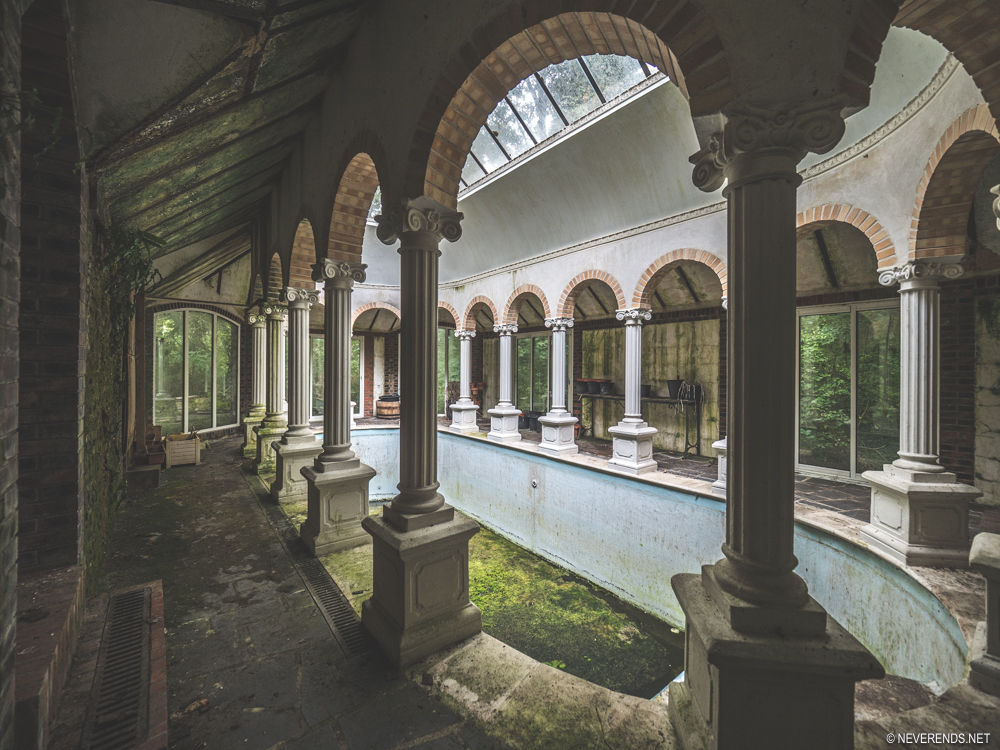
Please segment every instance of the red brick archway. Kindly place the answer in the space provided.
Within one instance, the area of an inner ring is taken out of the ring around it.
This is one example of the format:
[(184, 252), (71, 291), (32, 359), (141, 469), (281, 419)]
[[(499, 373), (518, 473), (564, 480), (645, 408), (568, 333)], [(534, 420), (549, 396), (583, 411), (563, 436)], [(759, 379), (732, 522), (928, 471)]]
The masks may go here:
[(331, 219), (327, 257), (337, 261), (359, 262), (362, 257), (362, 249), (367, 218), (379, 181), (374, 162), (369, 154), (361, 152), (352, 157), (343, 171), (336, 194)]
[(504, 324), (516, 324), (520, 307), (526, 297), (531, 293), (540, 300), (543, 308), (543, 316), (547, 319), (551, 317), (550, 307), (546, 297), (540, 288), (535, 285), (529, 284), (520, 286), (512, 293), (506, 304), (503, 319)]
[(494, 324), (498, 324), (501, 320), (495, 305), (488, 297), (480, 295), (473, 298), (467, 306), (462, 326), (465, 330), (475, 330), (476, 326), (474, 315), (477, 306), (482, 305), (486, 306), (490, 311)]
[(718, 257), (704, 250), (688, 249), (678, 249), (670, 252), (658, 259), (647, 268), (642, 275), (633, 295), (632, 306), (638, 308), (651, 308), (651, 297), (663, 276), (676, 266), (685, 261), (700, 263), (707, 266), (717, 275), (721, 284), (723, 297), (727, 296), (727, 271), (725, 263)]
[(615, 297), (618, 309), (624, 309), (626, 305), (626, 300), (620, 284), (612, 275), (604, 271), (588, 270), (573, 278), (564, 290), (560, 298), (557, 316), (567, 318), (573, 318), (576, 299), (590, 285), (586, 282), (599, 281), (609, 286)]
[(878, 268), (891, 268), (897, 261), (895, 248), (883, 226), (869, 213), (854, 206), (839, 204), (826, 204), (811, 208), (797, 214), (796, 221), (796, 241), (803, 239), (816, 230), (835, 223), (846, 223), (862, 231), (871, 241), (877, 260)]

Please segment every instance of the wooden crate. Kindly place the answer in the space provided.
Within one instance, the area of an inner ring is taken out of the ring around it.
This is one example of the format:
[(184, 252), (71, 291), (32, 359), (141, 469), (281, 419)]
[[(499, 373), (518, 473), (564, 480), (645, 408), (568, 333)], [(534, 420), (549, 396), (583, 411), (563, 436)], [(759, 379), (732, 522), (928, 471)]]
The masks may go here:
[(163, 441), (166, 455), (165, 468), (168, 469), (176, 465), (194, 464), (200, 466), (200, 438), (196, 435), (193, 439), (186, 436), (176, 436), (170, 435)]

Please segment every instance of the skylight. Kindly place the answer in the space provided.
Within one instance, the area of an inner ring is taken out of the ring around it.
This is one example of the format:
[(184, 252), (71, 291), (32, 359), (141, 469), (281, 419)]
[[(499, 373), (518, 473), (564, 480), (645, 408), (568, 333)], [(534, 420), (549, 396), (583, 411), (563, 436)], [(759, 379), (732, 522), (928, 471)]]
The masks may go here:
[(656, 68), (629, 57), (594, 54), (552, 65), (522, 81), (501, 100), (477, 135), (463, 170), (461, 184), (463, 188), (476, 182), (608, 101), (617, 97), (657, 72)]

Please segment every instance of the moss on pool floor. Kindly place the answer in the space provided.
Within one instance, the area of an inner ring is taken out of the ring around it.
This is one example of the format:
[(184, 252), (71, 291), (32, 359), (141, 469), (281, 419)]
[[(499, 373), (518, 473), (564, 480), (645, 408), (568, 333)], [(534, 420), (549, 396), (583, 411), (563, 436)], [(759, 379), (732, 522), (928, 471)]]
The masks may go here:
[[(555, 666), (577, 676), (619, 692), (651, 699), (683, 669), (683, 635), (667, 624), (511, 542), (483, 526), (470, 542), (470, 597), (482, 611), (484, 631), (537, 660)], [(372, 547), (366, 545), (319, 558), (360, 615), (361, 605), (372, 593)], [(297, 526), (306, 518), (306, 502), (282, 505), (284, 512)]]

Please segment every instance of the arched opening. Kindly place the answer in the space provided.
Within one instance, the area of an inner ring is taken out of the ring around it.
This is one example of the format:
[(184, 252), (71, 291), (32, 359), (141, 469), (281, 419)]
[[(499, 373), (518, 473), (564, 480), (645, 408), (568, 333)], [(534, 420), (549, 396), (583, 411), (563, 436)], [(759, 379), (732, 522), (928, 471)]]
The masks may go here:
[(376, 412), (375, 407), (378, 400), (382, 395), (398, 394), (399, 374), (399, 345), (400, 313), (394, 306), (384, 303), (369, 303), (355, 310), (352, 327), (351, 358), (351, 400), (355, 402), (355, 415), (361, 417), (374, 417)]
[(344, 170), (337, 190), (331, 219), (327, 257), (333, 260), (355, 262), (361, 262), (365, 230), (376, 196), (380, 196), (377, 205), (381, 205), (378, 177), (373, 159), (366, 153), (358, 153), (350, 161)]
[(322, 287), (312, 280), (312, 266), (315, 262), (316, 252), (314, 235), (310, 222), (306, 219), (302, 219), (299, 223), (292, 243), (288, 286), (309, 289)]
[(263, 283), (263, 298), (269, 302), (278, 302), (284, 285), (281, 260), (278, 254), (274, 253), (269, 261)]

